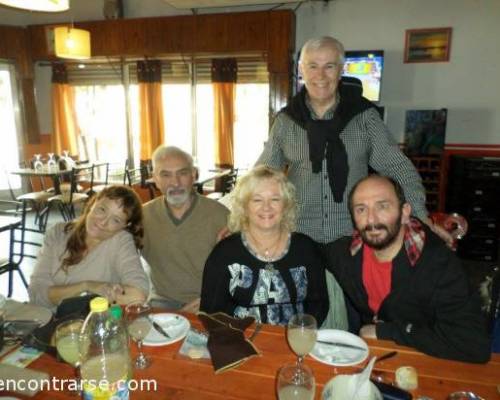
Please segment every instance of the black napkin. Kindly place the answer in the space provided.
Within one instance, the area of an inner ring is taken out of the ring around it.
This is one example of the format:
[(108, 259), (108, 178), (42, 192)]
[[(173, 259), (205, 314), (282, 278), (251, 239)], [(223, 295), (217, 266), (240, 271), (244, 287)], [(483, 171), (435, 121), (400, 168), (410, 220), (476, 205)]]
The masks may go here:
[(208, 332), (209, 336), (207, 346), (210, 353), (213, 366), (216, 373), (222, 372), (237, 367), (251, 357), (260, 354), (253, 343), (247, 340), (244, 335), (244, 330), (255, 322), (254, 317), (248, 317), (241, 319), (235, 318), (223, 313), (206, 314), (200, 311), (198, 317)]

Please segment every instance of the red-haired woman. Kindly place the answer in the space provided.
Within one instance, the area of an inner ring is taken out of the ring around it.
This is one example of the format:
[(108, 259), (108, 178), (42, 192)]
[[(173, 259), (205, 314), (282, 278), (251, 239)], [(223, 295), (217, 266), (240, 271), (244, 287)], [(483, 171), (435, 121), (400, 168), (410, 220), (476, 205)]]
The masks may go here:
[(31, 302), (54, 309), (64, 299), (87, 293), (94, 293), (106, 297), (112, 302), (126, 304), (132, 301), (145, 301), (149, 292), (149, 282), (140, 260), (139, 250), (142, 246), (143, 229), (142, 220), (142, 205), (134, 191), (128, 187), (119, 185), (109, 187), (100, 192), (89, 201), (80, 217), (68, 223), (59, 223), (47, 230), (34, 272), (31, 277), (29, 292)]

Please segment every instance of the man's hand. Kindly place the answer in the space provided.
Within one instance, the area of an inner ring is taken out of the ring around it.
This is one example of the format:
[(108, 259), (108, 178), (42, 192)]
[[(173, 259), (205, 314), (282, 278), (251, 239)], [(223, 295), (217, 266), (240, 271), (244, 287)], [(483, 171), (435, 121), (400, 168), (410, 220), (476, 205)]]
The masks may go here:
[(217, 243), (222, 240), (229, 236), (232, 233), (228, 230), (230, 229), (226, 226), (225, 226), (218, 232), (216, 240)]
[(372, 324), (368, 324), (370, 325), (364, 325), (361, 329), (359, 333), (359, 336), (363, 338), (370, 339), (375, 339), (377, 338), (376, 333), (376, 325)]
[(433, 221), (429, 218), (428, 218), (423, 221), (426, 225), (428, 225), (431, 230), (443, 240), (450, 249), (455, 250), (456, 250), (456, 245), (455, 241), (449, 232), (447, 231), (442, 227), (438, 225), (433, 223)]

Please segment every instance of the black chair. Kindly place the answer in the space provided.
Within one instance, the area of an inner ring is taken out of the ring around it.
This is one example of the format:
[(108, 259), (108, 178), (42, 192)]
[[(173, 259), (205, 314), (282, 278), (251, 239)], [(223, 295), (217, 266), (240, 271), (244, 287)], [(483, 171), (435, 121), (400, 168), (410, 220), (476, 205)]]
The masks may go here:
[(45, 231), (52, 206), (57, 205), (62, 216), (65, 221), (71, 221), (76, 217), (75, 208), (76, 205), (85, 203), (91, 195), (85, 193), (79, 192), (79, 188), (85, 186), (87, 187), (86, 191), (89, 193), (93, 193), (94, 174), (94, 165), (89, 166), (76, 166), (71, 170), (69, 187), (63, 187), (61, 184), (62, 193), (54, 196), (48, 199), (48, 204), (42, 223), (41, 230)]
[(132, 187), (133, 186), (138, 185), (142, 188), (147, 188), (147, 184), (146, 182), (149, 177), (149, 174), (147, 165), (141, 163), (140, 166), (135, 168), (131, 167), (131, 163), (127, 160), (125, 169), (126, 175), (126, 184)]
[(235, 187), (238, 175), (238, 168), (232, 168), (230, 173), (221, 177), (218, 182), (216, 181), (215, 191), (206, 196), (210, 198), (216, 200), (220, 200), (224, 196), (232, 191)]
[(18, 273), (26, 289), (28, 288), (28, 283), (23, 273), (19, 267), (25, 255), (25, 244), (32, 244), (25, 241), (26, 225), (27, 202), (21, 202), (4, 200), (0, 200), (0, 215), (5, 216), (0, 219), (0, 231), (9, 231), (9, 252), (8, 257), (0, 260), (0, 274), (9, 273), (8, 286), (8, 292), (7, 297), (12, 297), (13, 285), (14, 272)]
[[(93, 165), (94, 169), (93, 172), (94, 176), (93, 179), (93, 183), (91, 191), (87, 189), (86, 193), (91, 196), (97, 193), (110, 186), (109, 181), (110, 163), (99, 163)], [(94, 183), (98, 183), (97, 185)]]

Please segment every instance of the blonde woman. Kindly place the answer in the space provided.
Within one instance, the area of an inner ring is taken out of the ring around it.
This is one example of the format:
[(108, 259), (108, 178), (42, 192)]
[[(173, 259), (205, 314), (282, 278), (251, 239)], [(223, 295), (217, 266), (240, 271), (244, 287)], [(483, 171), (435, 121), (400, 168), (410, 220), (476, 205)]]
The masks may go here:
[(320, 325), (328, 312), (328, 301), (326, 289), (324, 266), (315, 244), (308, 236), (294, 232), (296, 211), (294, 187), (286, 178), (283, 173), (265, 166), (258, 166), (239, 180), (232, 196), (232, 209), (229, 221), (229, 229), (233, 234), (219, 243), (213, 250), (206, 262), (203, 278), (200, 310), (210, 313), (221, 311), (236, 317), (254, 316), (259, 322), (281, 325), (285, 325), (291, 316), (299, 312), (306, 312), (315, 316)]

